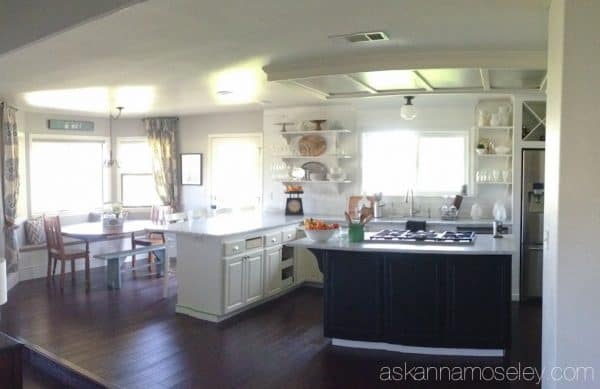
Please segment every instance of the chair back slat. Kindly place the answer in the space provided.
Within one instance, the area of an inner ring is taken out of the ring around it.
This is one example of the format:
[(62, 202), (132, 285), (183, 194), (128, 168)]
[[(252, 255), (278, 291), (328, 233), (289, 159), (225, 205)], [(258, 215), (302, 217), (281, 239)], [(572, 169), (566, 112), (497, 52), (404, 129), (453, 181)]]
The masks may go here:
[(59, 216), (48, 216), (44, 215), (44, 227), (46, 235), (47, 241), (47, 247), (49, 251), (53, 251), (61, 255), (65, 254), (64, 253), (64, 243), (61, 231), (61, 228)]
[(172, 212), (172, 210), (171, 206), (159, 205), (153, 205), (151, 209), (151, 221), (155, 224), (159, 224), (168, 222), (169, 216)]

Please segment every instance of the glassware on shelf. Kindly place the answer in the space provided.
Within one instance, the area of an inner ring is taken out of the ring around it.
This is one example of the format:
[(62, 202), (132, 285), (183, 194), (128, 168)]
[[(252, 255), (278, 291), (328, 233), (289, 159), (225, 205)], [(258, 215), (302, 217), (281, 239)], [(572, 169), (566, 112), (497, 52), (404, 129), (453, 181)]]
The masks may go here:
[(492, 181), (495, 182), (499, 182), (500, 180), (500, 171), (496, 169), (494, 169), (491, 174), (492, 176)]

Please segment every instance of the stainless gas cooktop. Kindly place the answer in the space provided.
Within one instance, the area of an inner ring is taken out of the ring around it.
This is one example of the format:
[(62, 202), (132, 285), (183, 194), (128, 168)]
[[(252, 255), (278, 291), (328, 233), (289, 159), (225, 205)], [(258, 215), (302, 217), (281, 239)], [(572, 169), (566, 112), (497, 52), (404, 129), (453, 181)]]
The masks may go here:
[(471, 231), (458, 232), (446, 231), (441, 232), (431, 231), (415, 231), (388, 229), (385, 229), (373, 235), (369, 238), (371, 241), (397, 243), (406, 242), (420, 243), (453, 244), (472, 244), (476, 238), (476, 233)]

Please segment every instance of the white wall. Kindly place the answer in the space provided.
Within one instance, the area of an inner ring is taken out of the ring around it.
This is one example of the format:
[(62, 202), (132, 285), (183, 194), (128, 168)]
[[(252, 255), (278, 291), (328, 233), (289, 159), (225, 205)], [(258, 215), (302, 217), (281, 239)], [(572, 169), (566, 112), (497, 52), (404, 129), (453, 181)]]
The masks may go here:
[(600, 256), (598, 252), (598, 233), (600, 229), (600, 178), (597, 171), (600, 164), (598, 148), (600, 137), (597, 114), (600, 103), (600, 78), (594, 76), (600, 64), (599, 27), (600, 1), (553, 0), (550, 11), (549, 35), (547, 107), (545, 225), (547, 240), (544, 257), (542, 365), (548, 370), (555, 366), (590, 367), (595, 369), (595, 381), (558, 382), (547, 377), (543, 384), (544, 388), (597, 388), (600, 380), (600, 350), (599, 346), (600, 306), (597, 301), (600, 294)]
[[(209, 148), (208, 135), (213, 134), (248, 133), (261, 133), (263, 126), (263, 118), (261, 110), (252, 112), (228, 113), (182, 116), (179, 121), (178, 138), (179, 153), (203, 153), (203, 186), (181, 186), (181, 201), (183, 210), (207, 209), (210, 205), (210, 193), (208, 172)], [(231, 163), (236, 163), (234, 156)]]

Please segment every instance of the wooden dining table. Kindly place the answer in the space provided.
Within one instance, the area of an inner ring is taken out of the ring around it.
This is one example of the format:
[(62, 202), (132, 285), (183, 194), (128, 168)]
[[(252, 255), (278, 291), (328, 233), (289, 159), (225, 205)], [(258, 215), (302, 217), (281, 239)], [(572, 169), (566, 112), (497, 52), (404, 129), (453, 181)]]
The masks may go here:
[[(97, 222), (90, 222), (68, 225), (61, 228), (61, 232), (63, 236), (84, 241), (88, 243), (115, 239), (124, 238), (129, 238), (133, 242), (135, 235), (146, 231), (156, 230), (159, 225), (149, 220), (132, 220), (124, 222), (122, 228), (114, 229), (108, 229), (104, 227), (101, 221)], [(121, 285), (120, 269), (125, 256), (136, 254), (133, 245), (132, 250), (128, 250), (115, 253), (115, 257), (108, 255), (111, 253), (101, 253), (95, 257), (98, 258), (107, 259), (106, 273), (107, 285), (108, 289), (119, 289)], [(168, 272), (168, 266), (166, 252), (163, 244), (162, 248), (153, 253), (161, 258), (157, 264), (158, 275), (161, 276)], [(148, 247), (140, 250), (146, 252), (150, 249)]]
[(152, 229), (158, 225), (149, 220), (132, 220), (123, 222), (123, 227), (116, 230), (105, 229), (101, 221), (97, 222), (91, 222), (81, 223), (64, 226), (60, 229), (63, 236), (77, 239), (89, 242), (108, 240), (127, 236), (132, 237), (142, 232)]

